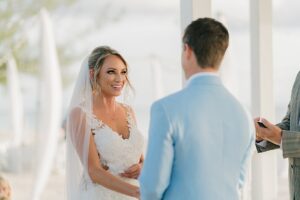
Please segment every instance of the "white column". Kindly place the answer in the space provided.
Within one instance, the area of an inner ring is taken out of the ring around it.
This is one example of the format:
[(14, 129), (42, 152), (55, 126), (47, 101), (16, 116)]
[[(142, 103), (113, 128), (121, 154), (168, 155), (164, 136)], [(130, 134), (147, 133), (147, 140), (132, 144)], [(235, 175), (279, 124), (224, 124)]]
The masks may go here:
[[(185, 29), (187, 26), (189, 24), (194, 20), (201, 17), (211, 17), (212, 14), (211, 3), (212, 5), (211, 0), (180, 0), (180, 7), (181, 27), (181, 33), (183, 34)], [(185, 80), (184, 75), (182, 75), (182, 82), (184, 85)]]
[(19, 74), (16, 64), (15, 60), (12, 55), (9, 55), (7, 63), (7, 83), (10, 99), (10, 104), (11, 110), (10, 108), (12, 127), (13, 139), (11, 144), (7, 150), (7, 161), (10, 172), (20, 172), (23, 170), (22, 161), (23, 156), (22, 153), (22, 143), (24, 132), (24, 108), (22, 99), (22, 95), (20, 83)]
[(189, 23), (194, 20), (201, 17), (211, 17), (211, 0), (182, 0), (180, 1), (180, 5), (181, 11), (180, 9), (181, 19), (181, 28), (183, 34), (184, 30)]
[(18, 147), (22, 144), (22, 140), (24, 131), (24, 111), (22, 99), (21, 86), (20, 88), (19, 74), (14, 57), (11, 54), (10, 56), (7, 63), (7, 80), (10, 98), (11, 108), (12, 129), (14, 135), (12, 143), (12, 147)]
[(40, 49), (41, 57), (41, 70), (40, 89), (41, 91), (39, 123), (38, 142), (38, 156), (37, 160), (38, 164), (36, 173), (37, 173), (32, 195), (32, 200), (37, 200), (41, 199), (41, 196), (46, 188), (46, 185), (51, 172), (56, 154), (57, 147), (61, 132), (62, 102), (62, 88), (60, 67), (59, 65), (53, 29), (51, 20), (47, 10), (43, 9), (40, 11), (41, 25), (41, 51)]
[[(272, 51), (272, 0), (250, 0), (251, 47), (251, 75), (252, 111), (253, 116), (262, 116), (274, 122), (274, 110), (273, 87)], [(252, 185), (251, 192), (253, 200), (273, 200), (277, 198), (277, 171), (276, 152), (272, 151), (262, 154), (255, 153), (253, 157), (252, 168)]]

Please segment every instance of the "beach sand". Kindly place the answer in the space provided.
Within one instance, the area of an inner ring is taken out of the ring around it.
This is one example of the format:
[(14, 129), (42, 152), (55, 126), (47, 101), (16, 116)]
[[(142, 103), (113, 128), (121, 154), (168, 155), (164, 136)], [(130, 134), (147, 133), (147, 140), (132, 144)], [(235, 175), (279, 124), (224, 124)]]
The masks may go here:
[[(33, 175), (29, 173), (16, 174), (8, 173), (2, 173), (4, 172), (0, 173), (9, 181), (12, 189), (12, 200), (30, 200), (32, 199), (33, 189), (34, 180), (35, 180)], [(65, 198), (65, 184), (64, 175), (59, 173), (52, 173), (50, 177), (49, 178), (44, 191), (43, 191), (40, 199), (43, 200), (64, 200)]]

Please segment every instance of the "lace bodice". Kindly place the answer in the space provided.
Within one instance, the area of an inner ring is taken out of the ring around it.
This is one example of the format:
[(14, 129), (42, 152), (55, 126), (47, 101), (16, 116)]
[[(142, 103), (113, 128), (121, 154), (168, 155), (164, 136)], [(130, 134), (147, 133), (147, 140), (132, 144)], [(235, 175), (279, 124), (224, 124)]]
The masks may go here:
[[(117, 176), (121, 179), (131, 184), (138, 185), (138, 181), (136, 179), (132, 179), (121, 177), (119, 174), (123, 172), (131, 166), (138, 163), (143, 152), (144, 139), (137, 127), (130, 112), (128, 107), (126, 105), (127, 113), (127, 122), (129, 131), (129, 135), (128, 139), (123, 139), (121, 135), (111, 129), (108, 125), (104, 123), (94, 115), (87, 115), (89, 120), (97, 150), (100, 157), (101, 164), (108, 167), (108, 171), (113, 174)], [(131, 200), (135, 199), (135, 198), (113, 191), (91, 181), (88, 177), (87, 173), (84, 173), (81, 181), (80, 188), (80, 199), (115, 200)]]
[(109, 168), (108, 170), (112, 173), (116, 175), (123, 172), (127, 169), (132, 165), (138, 163), (143, 151), (143, 137), (137, 127), (129, 110), (127, 108), (127, 122), (129, 130), (129, 139), (123, 139), (121, 135), (114, 131), (107, 125), (93, 115), (91, 120), (92, 124), (91, 126), (93, 131), (94, 139), (98, 152), (100, 155), (101, 163)]

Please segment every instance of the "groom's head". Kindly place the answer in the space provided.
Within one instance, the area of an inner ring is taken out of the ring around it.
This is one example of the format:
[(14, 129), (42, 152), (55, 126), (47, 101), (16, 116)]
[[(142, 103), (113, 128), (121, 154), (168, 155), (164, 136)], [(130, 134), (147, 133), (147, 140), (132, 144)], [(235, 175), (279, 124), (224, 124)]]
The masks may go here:
[[(217, 21), (211, 18), (199, 18), (191, 23), (186, 27), (182, 41), (183, 41), (183, 53), (182, 64), (184, 68), (188, 65), (194, 64), (203, 69), (211, 69), (218, 70), (219, 67), (228, 46), (229, 39), (229, 35), (227, 30), (224, 25)], [(194, 60), (189, 60), (191, 58)]]

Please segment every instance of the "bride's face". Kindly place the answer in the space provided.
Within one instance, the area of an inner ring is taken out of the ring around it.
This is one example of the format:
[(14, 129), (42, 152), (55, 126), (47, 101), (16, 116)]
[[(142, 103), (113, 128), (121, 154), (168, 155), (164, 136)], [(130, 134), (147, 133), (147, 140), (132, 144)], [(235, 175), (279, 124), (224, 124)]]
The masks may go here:
[(99, 81), (101, 89), (101, 93), (104, 95), (109, 96), (119, 96), (121, 93), (123, 88), (127, 82), (127, 67), (119, 57), (114, 55), (110, 55), (105, 59), (100, 71), (99, 76)]

